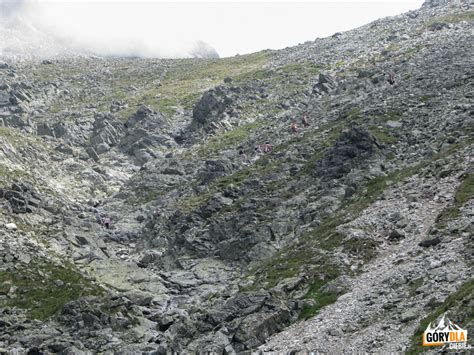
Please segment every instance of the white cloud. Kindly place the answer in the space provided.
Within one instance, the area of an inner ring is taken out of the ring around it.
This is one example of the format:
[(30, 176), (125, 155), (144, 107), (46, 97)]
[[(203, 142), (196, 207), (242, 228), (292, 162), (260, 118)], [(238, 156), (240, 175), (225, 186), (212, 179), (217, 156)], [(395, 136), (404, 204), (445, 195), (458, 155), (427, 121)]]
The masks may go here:
[[(166, 57), (187, 56), (197, 41), (202, 40), (210, 44), (223, 56), (248, 53), (268, 48), (276, 49), (281, 48), (353, 28), (381, 17), (401, 13), (421, 6), (422, 0), (334, 1), (329, 2), (315, 1), (292, 2), (270, 1), (253, 2), (249, 1), (232, 2), (227, 0), (216, 2), (180, 1), (168, 2), (144, 0), (140, 1), (113, 1), (109, 0), (95, 1), (78, 0), (72, 1), (42, 0), (10, 1), (0, 0), (0, 30), (0, 54), (17, 49), (39, 55), (44, 55), (72, 51), (91, 52), (103, 55), (136, 55), (148, 57)], [(16, 24), (12, 22), (11, 11), (15, 13)], [(25, 6), (19, 8), (19, 2)], [(9, 20), (5, 19), (8, 12)]]

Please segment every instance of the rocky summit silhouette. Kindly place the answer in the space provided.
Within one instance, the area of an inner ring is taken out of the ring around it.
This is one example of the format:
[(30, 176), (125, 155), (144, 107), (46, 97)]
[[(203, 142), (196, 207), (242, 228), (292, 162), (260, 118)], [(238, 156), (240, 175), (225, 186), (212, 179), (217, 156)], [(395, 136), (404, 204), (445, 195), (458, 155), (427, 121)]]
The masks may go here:
[(0, 64), (0, 353), (57, 354), (133, 353), (150, 354), (205, 352), (225, 353), (266, 352), (420, 352), (423, 329), (443, 314), (473, 335), (473, 137), (473, 10), (468, 1), (431, 1), (426, 1), (419, 10), (379, 20), (356, 29), (281, 50), (271, 50), (223, 59), (152, 59), (77, 57), (17, 60), (6, 58)]

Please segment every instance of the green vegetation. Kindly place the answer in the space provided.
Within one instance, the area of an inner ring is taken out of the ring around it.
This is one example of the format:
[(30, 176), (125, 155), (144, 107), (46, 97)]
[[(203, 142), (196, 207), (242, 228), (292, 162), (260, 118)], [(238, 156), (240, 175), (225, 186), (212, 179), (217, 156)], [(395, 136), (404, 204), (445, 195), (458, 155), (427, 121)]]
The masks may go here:
[(474, 197), (474, 173), (468, 173), (464, 178), (464, 179), (458, 188), (455, 195), (455, 203), (457, 206), (461, 206), (465, 204), (466, 202)]
[(45, 82), (48, 82), (60, 79), (67, 80), (76, 80), (83, 72), (84, 68), (71, 62), (71, 65), (63, 65), (63, 62), (59, 65), (54, 64), (44, 65), (37, 65), (32, 72), (32, 76), (37, 80)]
[(424, 24), (424, 26), (428, 28), (434, 25), (434, 24), (443, 23), (457, 23), (463, 21), (473, 21), (474, 19), (474, 10), (453, 14), (449, 14), (433, 18)]
[[(319, 311), (319, 310), (328, 305), (335, 302), (337, 299), (337, 293), (330, 291), (322, 291), (321, 288), (328, 282), (325, 280), (317, 279), (311, 283), (309, 290), (305, 296), (305, 299), (312, 300), (314, 304), (305, 304), (299, 316), (299, 319), (307, 319), (315, 316)], [(339, 276), (336, 272), (334, 275), (328, 275), (330, 279), (334, 279)]]
[[(225, 77), (237, 77), (240, 75), (262, 69), (267, 63), (271, 56), (269, 51), (264, 51), (248, 55), (229, 58), (208, 60), (208, 59), (197, 60), (193, 59), (186, 59), (181, 61), (176, 65), (169, 69), (165, 77), (158, 87), (152, 89), (144, 95), (140, 95), (132, 99), (138, 104), (146, 104), (160, 111), (173, 110), (175, 106), (181, 106), (187, 109), (191, 109), (194, 103), (198, 100), (201, 93), (213, 87), (222, 82)], [(159, 95), (159, 100), (156, 99), (156, 95)]]
[[(325, 305), (334, 302), (337, 298), (336, 294), (318, 292), (324, 284), (332, 279), (330, 276), (322, 278), (323, 282), (316, 276), (323, 271), (335, 276), (341, 271), (338, 266), (331, 264), (328, 259), (325, 265), (325, 257), (318, 253), (319, 248), (330, 251), (340, 247), (346, 252), (356, 256), (367, 262), (377, 254), (377, 242), (368, 238), (356, 239), (346, 239), (336, 231), (336, 227), (341, 224), (357, 217), (357, 215), (375, 201), (388, 186), (396, 182), (402, 181), (418, 172), (429, 163), (422, 163), (393, 173), (386, 176), (380, 176), (371, 180), (356, 194), (354, 198), (345, 202), (339, 210), (340, 212), (323, 220), (321, 225), (303, 237), (297, 242), (286, 247), (282, 251), (259, 268), (254, 269), (250, 272), (257, 276), (255, 284), (267, 288), (271, 288), (283, 279), (296, 276), (304, 269), (310, 274), (314, 275), (315, 284), (311, 286), (310, 292), (307, 297), (317, 301), (313, 306), (307, 305), (303, 310), (300, 317), (304, 319), (314, 316)], [(455, 201), (462, 205), (473, 196), (473, 178), (471, 173), (460, 186), (456, 194)], [(412, 281), (411, 288), (413, 293), (422, 285), (423, 279)], [(464, 145), (459, 145), (453, 152)]]
[(16, 307), (26, 309), (30, 317), (38, 319), (45, 319), (51, 316), (60, 310), (65, 304), (82, 296), (91, 295), (100, 295), (103, 291), (87, 280), (70, 266), (59, 266), (49, 262), (42, 262), (38, 260), (32, 260), (28, 267), (22, 267), (18, 270), (6, 271), (0, 271), (0, 294), (7, 295), (12, 287), (16, 287), (15, 296), (0, 302), (5, 302), (4, 306)]
[(407, 354), (418, 354), (424, 351), (422, 344), (422, 335), (429, 323), (434, 322), (443, 314), (448, 311), (452, 315), (451, 320), (462, 325), (466, 325), (474, 319), (474, 308), (472, 308), (472, 303), (474, 300), (474, 279), (470, 279), (463, 284), (457, 291), (449, 295), (443, 303), (420, 322), (419, 326), (412, 337), (411, 343), (411, 347), (408, 349)]
[(237, 171), (233, 174), (228, 176), (224, 176), (219, 178), (212, 182), (208, 185), (208, 189), (204, 192), (200, 194), (193, 196), (187, 198), (180, 201), (180, 208), (184, 211), (188, 212), (208, 202), (211, 197), (216, 193), (221, 190), (231, 185), (237, 186), (241, 184), (251, 175), (251, 171), (248, 167)]
[(334, 68), (338, 68), (343, 67), (345, 63), (344, 60), (342, 60), (342, 59), (338, 61), (333, 64)]
[(381, 128), (377, 126), (373, 126), (369, 128), (369, 132), (376, 138), (378, 142), (386, 144), (394, 144), (397, 142), (397, 138), (390, 134), (389, 130)]
[[(323, 137), (325, 138), (317, 141), (320, 145), (311, 157), (309, 157), (302, 168), (298, 174), (299, 176), (304, 175), (308, 175), (313, 172), (317, 162), (323, 157), (327, 149), (333, 146), (337, 139), (341, 134), (345, 127), (346, 127), (344, 123), (336, 123), (329, 127), (327, 134)], [(309, 138), (305, 135), (301, 141), (304, 142)]]
[(320, 73), (321, 68), (313, 63), (306, 61), (291, 63), (281, 67), (270, 70), (264, 70), (260, 69), (239, 75), (235, 77), (236, 82), (240, 84), (244, 83), (248, 81), (257, 79), (266, 81), (273, 84), (286, 82), (287, 78), (297, 78), (304, 79), (315, 76)]
[[(184, 199), (180, 205), (184, 210), (189, 211), (207, 202), (212, 195), (226, 187), (232, 184), (237, 186), (242, 183), (250, 177), (257, 177), (266, 183), (262, 190), (269, 194), (284, 187), (285, 181), (268, 179), (264, 178), (270, 173), (278, 171), (278, 169), (283, 162), (272, 159), (272, 156), (264, 156), (250, 166), (242, 169), (229, 176), (220, 178), (210, 184), (205, 192), (199, 195)], [(323, 156), (326, 149), (332, 146), (345, 127), (344, 122), (338, 122), (325, 125), (315, 132), (311, 131), (306, 132), (302, 137), (295, 137), (279, 145), (274, 148), (274, 154), (288, 149), (293, 144), (313, 144), (318, 143), (315, 152), (311, 157), (306, 159), (304, 167), (300, 170), (296, 176), (298, 178), (310, 174), (318, 160)], [(202, 156), (208, 156), (215, 152), (230, 147), (235, 148), (247, 140), (251, 132), (265, 125), (263, 121), (243, 125), (232, 130), (216, 136), (210, 139), (208, 143), (200, 148), (198, 154)], [(351, 117), (358, 115), (359, 111), (353, 112)], [(282, 192), (290, 197), (294, 193)]]
[(459, 209), (468, 201), (474, 197), (474, 173), (468, 173), (464, 178), (460, 185), (458, 187), (455, 194), (454, 201), (453, 205), (443, 210), (438, 216), (436, 220), (436, 224), (437, 228), (442, 228), (448, 221), (456, 218), (459, 214)]
[(298, 62), (296, 63), (292, 63), (284, 66), (277, 69), (277, 73), (282, 73), (292, 75), (310, 75), (314, 76), (320, 73), (321, 68), (312, 63), (308, 62)]
[(243, 144), (245, 140), (249, 138), (250, 134), (256, 130), (264, 125), (264, 121), (257, 121), (257, 122), (245, 124), (237, 127), (231, 130), (218, 135), (214, 136), (204, 145), (197, 151), (200, 156), (209, 156), (223, 150), (236, 148), (239, 144)]
[(423, 285), (424, 279), (425, 278), (422, 277), (418, 278), (409, 282), (410, 292), (410, 296), (413, 297), (417, 294), (416, 293), (417, 289)]
[(420, 26), (417, 31), (419, 35), (427, 30), (433, 30), (437, 25), (452, 24), (458, 23), (464, 21), (470, 22), (474, 20), (474, 11), (470, 9), (470, 11), (448, 14), (432, 18), (431, 18)]
[[(37, 145), (36, 140), (23, 134), (23, 135), (19, 133), (16, 129), (12, 128), (4, 127), (0, 127), (0, 142), (7, 146), (7, 150), (9, 145), (15, 149), (24, 147), (33, 142)], [(0, 162), (0, 187), (4, 187), (8, 185), (13, 181), (18, 180), (24, 178), (30, 174), (23, 170), (8, 161)]]
[(396, 121), (400, 120), (402, 116), (402, 112), (398, 110), (391, 110), (379, 116), (374, 116), (374, 121), (375, 123), (386, 122), (390, 120), (395, 121)]
[[(380, 196), (387, 187), (404, 180), (417, 173), (434, 161), (444, 158), (466, 146), (467, 142), (460, 142), (451, 146), (448, 150), (434, 156), (432, 160), (399, 170), (385, 176), (379, 176), (368, 181), (349, 199), (343, 202), (337, 213), (323, 219), (320, 225), (301, 237), (296, 241), (284, 247), (272, 257), (249, 270), (248, 275), (253, 278), (253, 283), (245, 290), (270, 289), (286, 279), (304, 275), (309, 278), (310, 289), (306, 297), (310, 300), (301, 313), (301, 318), (308, 318), (317, 313), (321, 308), (337, 300), (337, 295), (321, 291), (322, 286), (346, 271), (344, 266), (334, 264), (328, 256), (332, 250), (340, 250), (367, 263), (376, 256), (378, 243), (370, 238), (347, 238), (335, 229), (340, 225), (354, 219)], [(344, 119), (330, 124), (315, 131), (309, 131), (298, 138), (298, 144), (311, 143), (315, 149), (313, 156), (306, 159), (304, 167), (291, 179), (306, 178), (312, 170), (316, 162), (323, 156), (326, 149), (332, 146), (349, 121), (373, 123), (369, 130), (380, 142), (392, 144), (397, 142), (389, 129), (378, 128), (379, 123), (389, 120), (399, 120), (402, 113), (396, 110), (389, 111), (385, 115), (377, 117), (364, 115), (356, 106), (343, 115)], [(243, 169), (230, 176), (218, 179), (209, 185), (209, 190), (184, 202), (193, 208), (203, 204), (218, 191), (230, 185), (240, 185), (251, 177), (261, 177), (271, 171), (277, 171), (282, 161), (272, 161), (271, 157), (266, 157), (252, 166)], [(298, 192), (285, 189), (287, 180), (262, 180), (266, 182), (262, 190), (268, 195), (273, 194), (284, 199), (287, 193), (293, 196)], [(296, 143), (295, 139), (290, 139), (273, 149), (276, 154)], [(419, 287), (423, 280), (416, 280), (412, 286), (413, 293)], [(236, 144), (241, 139), (246, 139), (245, 131), (237, 134)], [(472, 190), (463, 188), (460, 196), (472, 194)], [(460, 201), (466, 198), (461, 196)]]
[(415, 46), (409, 49), (405, 52), (405, 56), (406, 54), (409, 58), (410, 57), (414, 54), (418, 52), (420, 52), (423, 47), (424, 46), (418, 45)]
[(24, 141), (24, 137), (18, 133), (15, 129), (7, 127), (0, 127), (0, 139), (4, 139), (5, 140), (12, 145), (12, 146), (17, 147), (22, 145)]
[[(262, 287), (266, 289), (273, 287), (285, 278), (294, 277), (304, 270), (306, 275), (313, 280), (323, 279), (327, 281), (331, 280), (330, 275), (337, 275), (342, 271), (339, 266), (332, 264), (326, 254), (320, 251), (325, 250), (329, 251), (340, 248), (346, 252), (367, 262), (376, 255), (377, 242), (367, 238), (357, 239), (346, 239), (335, 229), (340, 225), (357, 217), (359, 213), (372, 204), (390, 184), (397, 181), (401, 181), (418, 172), (421, 166), (416, 166), (398, 171), (389, 175), (377, 177), (367, 182), (352, 199), (345, 201), (338, 212), (324, 219), (320, 225), (300, 238), (295, 242), (285, 247), (279, 252), (261, 265), (250, 270), (249, 274), (256, 276), (253, 287), (258, 288)], [(320, 278), (321, 273), (328, 277)]]
[[(32, 75), (37, 81), (48, 82), (60, 79), (70, 83), (72, 88), (69, 93), (68, 102), (52, 102), (49, 108), (49, 113), (56, 113), (67, 104), (70, 109), (84, 109), (88, 107), (95, 107), (100, 111), (109, 110), (111, 103), (118, 100), (127, 102), (128, 107), (116, 113), (122, 120), (126, 120), (142, 105), (146, 105), (171, 117), (179, 108), (191, 109), (203, 92), (219, 84), (227, 77), (237, 78), (259, 71), (265, 72), (264, 68), (271, 58), (271, 51), (264, 51), (253, 54), (220, 59), (145, 60), (122, 60), (115, 62), (113, 66), (104, 68), (104, 70), (85, 77), (81, 75), (89, 65), (88, 60), (78, 61), (69, 63), (63, 62), (61, 66), (51, 65), (40, 65), (34, 68)], [(99, 80), (104, 84), (100, 89), (91, 84), (91, 80)]]
[(369, 261), (376, 256), (377, 252), (377, 247), (379, 243), (372, 239), (368, 238), (353, 238), (342, 241), (341, 245), (342, 245), (343, 249), (346, 253), (354, 255), (360, 258), (365, 262)]
[(431, 99), (435, 97), (436, 96), (430, 95), (423, 95), (420, 97), (420, 101), (424, 102), (425, 103), (429, 101)]
[(4, 164), (0, 163), (0, 187), (5, 187), (11, 184), (12, 181), (17, 180), (23, 178), (27, 176), (27, 173), (22, 170), (16, 169)]

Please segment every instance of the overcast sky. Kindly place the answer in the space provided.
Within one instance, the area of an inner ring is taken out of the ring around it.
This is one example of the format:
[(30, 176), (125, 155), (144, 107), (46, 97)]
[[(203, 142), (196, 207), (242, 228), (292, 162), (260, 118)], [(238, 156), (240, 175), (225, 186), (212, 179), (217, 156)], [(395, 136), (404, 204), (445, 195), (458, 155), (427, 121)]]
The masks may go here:
[[(17, 0), (13, 12), (19, 12), (19, 3), (25, 4), (20, 13), (23, 20), (28, 21), (32, 26), (62, 39), (93, 51), (108, 54), (138, 53), (147, 56), (179, 56), (197, 40), (203, 40), (215, 48), (222, 57), (253, 52), (268, 48), (277, 49), (326, 36), (362, 25), (381, 17), (396, 15), (421, 6), (423, 0), (323, 1), (289, 2), (260, 2), (246, 1), (238, 2), (224, 1), (214, 2), (180, 1), (169, 2), (155, 1), (88, 1), (82, 0), (65, 1)], [(12, 4), (12, 0), (0, 0), (0, 2)], [(6, 12), (6, 6), (1, 6), (0, 11)]]

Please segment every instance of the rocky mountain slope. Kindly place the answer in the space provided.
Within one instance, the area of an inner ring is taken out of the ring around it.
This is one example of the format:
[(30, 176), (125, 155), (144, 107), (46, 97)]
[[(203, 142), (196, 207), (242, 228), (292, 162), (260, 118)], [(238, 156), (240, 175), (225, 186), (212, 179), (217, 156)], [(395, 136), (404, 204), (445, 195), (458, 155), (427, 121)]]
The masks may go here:
[[(357, 29), (290, 48), (224, 59), (151, 60), (110, 58), (74, 58), (0, 62), (0, 234), (0, 353), (58, 353), (63, 354), (192, 352), (239, 353), (249, 351), (387, 352), (392, 351), (420, 352), (420, 335), (428, 323), (443, 313), (473, 334), (473, 289), (472, 270), (474, 205), (473, 144), (473, 11), (468, 2), (427, 0), (420, 10), (377, 21)], [(254, 149), (267, 142), (273, 146), (271, 153)], [(306, 111), (311, 125), (303, 128), (301, 118)], [(395, 74), (395, 84), (387, 83), (387, 72)], [(293, 121), (299, 125), (296, 133), (289, 128)]]

